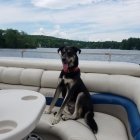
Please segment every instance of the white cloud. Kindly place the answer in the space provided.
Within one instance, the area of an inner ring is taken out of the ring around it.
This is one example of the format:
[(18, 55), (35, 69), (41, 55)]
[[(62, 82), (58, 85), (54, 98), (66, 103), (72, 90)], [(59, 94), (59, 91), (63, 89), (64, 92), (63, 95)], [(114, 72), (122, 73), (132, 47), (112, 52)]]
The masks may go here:
[[(139, 37), (140, 31), (135, 29), (140, 29), (140, 16), (139, 12), (140, 6), (140, 0), (70, 0), (31, 0), (31, 3), (35, 6), (29, 5), (31, 6), (21, 6), (23, 5), (18, 3), (6, 4), (1, 3), (0, 8), (1, 9), (0, 16), (0, 29), (2, 26), (7, 24), (9, 29), (11, 24), (15, 24), (15, 27), (18, 23), (22, 24), (26, 23), (25, 30), (31, 23), (30, 29), (31, 29), (30, 33), (43, 34), (43, 33), (50, 36), (73, 39), (84, 40), (111, 40), (109, 39), (118, 40), (130, 37)], [(45, 24), (48, 25), (48, 23), (55, 27), (49, 29), (49, 26), (44, 26)], [(34, 26), (35, 24), (39, 24), (39, 26)]]
[(37, 31), (32, 34), (37, 35), (39, 34), (40, 35), (54, 36), (55, 37), (69, 39), (76, 40), (93, 41), (111, 41), (113, 40), (120, 41), (124, 39), (128, 39), (130, 37), (139, 37), (140, 39), (140, 33), (134, 33), (125, 31), (119, 32), (116, 31), (115, 33), (113, 32), (98, 32), (94, 33), (93, 31), (93, 34), (91, 30), (91, 32), (87, 31), (82, 31), (78, 29), (73, 29), (66, 31), (68, 30), (62, 30), (60, 26), (61, 25), (55, 25), (53, 29), (48, 29), (42, 28), (42, 27), (37, 30)]
[(103, 1), (105, 0), (31, 0), (31, 2), (34, 6), (46, 8), (55, 9), (64, 9), (66, 8), (75, 6), (80, 5), (85, 5), (98, 2)]
[(7, 24), (16, 23), (16, 24), (20, 23), (24, 23), (39, 22), (46, 21), (51, 19), (51, 17), (48, 13), (43, 11), (39, 11), (33, 8), (29, 7), (23, 7), (16, 4), (7, 5), (3, 4), (3, 6), (1, 3), (0, 8), (0, 24)]
[(60, 38), (70, 39), (69, 38), (68, 34), (64, 31), (63, 32), (60, 26), (61, 25), (55, 25), (53, 29), (48, 29), (48, 30), (42, 27), (40, 27), (37, 31), (32, 34), (37, 35), (41, 35), (52, 36)]
[(110, 41), (114, 40), (121, 41), (124, 39), (127, 39), (133, 36), (134, 37), (140, 37), (140, 34), (134, 33), (121, 32), (117, 32), (113, 34), (114, 33), (109, 32), (111, 33), (104, 33), (94, 34), (88, 37), (87, 36), (87, 40), (92, 41)]

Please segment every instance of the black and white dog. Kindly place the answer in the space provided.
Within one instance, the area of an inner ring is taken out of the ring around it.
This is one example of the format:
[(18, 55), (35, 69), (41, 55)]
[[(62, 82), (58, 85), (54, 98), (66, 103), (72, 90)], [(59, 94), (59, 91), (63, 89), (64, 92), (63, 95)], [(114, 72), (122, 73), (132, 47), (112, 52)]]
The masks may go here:
[[(63, 68), (60, 74), (59, 78), (59, 82), (57, 87), (55, 93), (54, 97), (48, 110), (48, 113), (52, 113), (51, 112), (61, 92), (64, 99), (64, 100), (59, 110), (56, 114), (52, 123), (53, 124), (55, 124), (59, 122), (61, 118), (64, 120), (72, 119), (73, 120), (83, 117), (93, 132), (93, 133), (97, 133), (98, 129), (97, 125), (94, 119), (93, 104), (91, 100), (90, 95), (80, 76), (80, 70), (78, 66), (79, 61), (78, 60), (77, 52), (81, 53), (81, 50), (75, 47), (62, 47), (58, 49), (58, 53), (60, 53), (63, 66)], [(66, 109), (67, 109), (67, 111), (63, 111)]]

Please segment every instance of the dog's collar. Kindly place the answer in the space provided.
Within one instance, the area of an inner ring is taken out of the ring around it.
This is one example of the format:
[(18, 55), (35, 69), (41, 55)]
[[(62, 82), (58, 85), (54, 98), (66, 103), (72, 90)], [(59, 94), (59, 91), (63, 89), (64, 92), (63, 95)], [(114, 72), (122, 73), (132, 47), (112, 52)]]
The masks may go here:
[(78, 67), (70, 68), (63, 67), (63, 71), (66, 73), (76, 72), (80, 71), (79, 67), (77, 66)]
[(65, 69), (63, 68), (59, 76), (59, 78), (64, 78), (62, 77), (68, 78), (72, 78), (73, 79), (77, 77), (80, 77), (80, 70), (78, 66), (77, 67)]

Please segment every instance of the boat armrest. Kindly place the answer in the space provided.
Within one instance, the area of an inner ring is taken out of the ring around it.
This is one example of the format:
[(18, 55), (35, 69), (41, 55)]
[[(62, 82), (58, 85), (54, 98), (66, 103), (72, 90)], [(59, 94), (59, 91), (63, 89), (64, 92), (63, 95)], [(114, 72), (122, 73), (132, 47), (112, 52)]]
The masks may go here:
[(135, 135), (135, 140), (140, 140), (140, 129), (137, 133), (136, 137)]
[(132, 136), (136, 139), (134, 140), (139, 140), (136, 138), (140, 138), (140, 117), (139, 112), (135, 103), (131, 100), (125, 97), (112, 94), (104, 93), (98, 93), (100, 94), (95, 94), (91, 95), (92, 100), (94, 104), (107, 104), (120, 105), (125, 108), (125, 109), (127, 113), (128, 118), (131, 130), (131, 132)]

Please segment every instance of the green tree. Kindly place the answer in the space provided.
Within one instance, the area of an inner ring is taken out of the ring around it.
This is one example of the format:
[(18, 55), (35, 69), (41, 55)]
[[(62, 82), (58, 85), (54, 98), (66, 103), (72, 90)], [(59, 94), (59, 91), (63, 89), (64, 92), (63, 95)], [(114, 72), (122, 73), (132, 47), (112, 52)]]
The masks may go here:
[(92, 41), (86, 42), (88, 41), (80, 41), (64, 39), (54, 37), (39, 35), (29, 35), (24, 32), (25, 31), (21, 31), (10, 29), (6, 29), (8, 30), (0, 30), (0, 48), (32, 48), (43, 47), (56, 48), (63, 46), (63, 45), (74, 46), (81, 48), (85, 48), (100, 49), (121, 49), (130, 50), (135, 49), (140, 50), (140, 38), (131, 38), (122, 40), (122, 42), (112, 41), (100, 41), (96, 42)]
[(0, 48), (4, 48), (5, 46), (5, 40), (3, 34), (4, 36), (4, 30), (1, 30), (0, 28)]
[(4, 33), (5, 43), (5, 47), (8, 48), (17, 48), (17, 41), (18, 31), (17, 30), (7, 29)]

